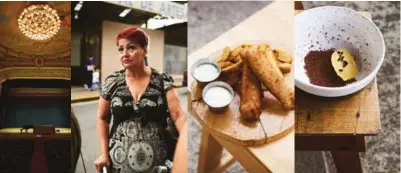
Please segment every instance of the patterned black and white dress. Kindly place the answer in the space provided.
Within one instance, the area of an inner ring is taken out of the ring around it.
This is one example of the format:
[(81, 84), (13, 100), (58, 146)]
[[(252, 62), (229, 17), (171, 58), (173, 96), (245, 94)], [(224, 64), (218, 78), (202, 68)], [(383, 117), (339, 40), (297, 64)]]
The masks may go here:
[(163, 164), (167, 157), (166, 129), (166, 114), (167, 108), (165, 94), (169, 89), (173, 88), (173, 79), (164, 73), (159, 73), (153, 67), (149, 84), (137, 104), (133, 104), (133, 99), (125, 80), (125, 70), (122, 70), (114, 72), (106, 78), (104, 86), (101, 92), (101, 97), (111, 102), (112, 126), (109, 135), (109, 153), (111, 160), (113, 173), (151, 173), (154, 167)]

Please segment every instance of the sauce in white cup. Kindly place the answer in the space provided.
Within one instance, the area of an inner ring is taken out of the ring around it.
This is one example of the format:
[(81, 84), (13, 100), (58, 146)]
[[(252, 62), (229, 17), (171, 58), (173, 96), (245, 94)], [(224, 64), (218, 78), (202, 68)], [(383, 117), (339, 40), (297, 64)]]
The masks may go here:
[(199, 66), (195, 68), (194, 73), (194, 77), (198, 80), (202, 82), (206, 82), (211, 81), (215, 79), (219, 76), (219, 72), (217, 68), (214, 65), (210, 64), (206, 64), (208, 63), (200, 65)]
[(225, 106), (229, 105), (233, 98), (233, 96), (231, 92), (226, 88), (222, 86), (217, 85), (209, 88), (208, 87), (204, 94), (203, 99), (209, 106), (216, 108), (221, 108)]

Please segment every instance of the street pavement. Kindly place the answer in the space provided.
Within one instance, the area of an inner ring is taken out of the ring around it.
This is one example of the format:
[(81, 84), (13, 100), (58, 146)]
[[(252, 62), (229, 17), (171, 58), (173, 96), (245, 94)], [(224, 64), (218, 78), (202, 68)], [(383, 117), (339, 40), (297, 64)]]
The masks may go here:
[[(96, 117), (97, 113), (98, 101), (93, 101), (71, 104), (74, 110), (77, 118), (80, 125), (82, 138), (82, 155), (84, 159), (87, 172), (86, 173), (97, 173), (93, 163), (99, 154), (100, 150), (96, 133)], [(85, 173), (82, 161), (81, 156), (79, 160), (78, 160), (76, 173)]]

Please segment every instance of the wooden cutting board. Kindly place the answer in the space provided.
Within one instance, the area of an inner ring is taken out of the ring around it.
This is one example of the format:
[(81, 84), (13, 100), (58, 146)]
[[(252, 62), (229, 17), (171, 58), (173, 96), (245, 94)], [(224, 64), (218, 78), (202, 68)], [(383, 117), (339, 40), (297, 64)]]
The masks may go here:
[[(254, 122), (247, 122), (241, 119), (241, 114), (239, 110), (240, 104), (240, 97), (238, 92), (236, 92), (234, 98), (229, 107), (226, 111), (219, 113), (214, 112), (209, 109), (207, 105), (202, 99), (202, 88), (198, 86), (195, 81), (192, 86), (191, 95), (192, 95), (191, 102), (194, 117), (201, 123), (203, 127), (213, 131), (215, 135), (239, 145), (248, 146), (257, 146), (266, 144), (282, 137), (286, 135), (292, 131), (294, 126), (294, 110), (284, 110), (278, 100), (271, 95), (269, 91), (264, 91), (264, 96), (262, 102), (262, 113), (259, 120)], [(293, 69), (290, 74), (285, 75), (287, 83), (287, 85), (293, 87)]]

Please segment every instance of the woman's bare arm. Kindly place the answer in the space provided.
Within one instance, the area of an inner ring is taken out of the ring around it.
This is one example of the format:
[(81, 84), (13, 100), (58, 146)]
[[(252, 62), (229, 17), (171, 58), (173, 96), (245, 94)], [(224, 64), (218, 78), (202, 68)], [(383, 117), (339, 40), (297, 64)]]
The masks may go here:
[(176, 147), (176, 148), (173, 160), (173, 164), (172, 173), (186, 173), (187, 171), (187, 156), (188, 158), (187, 151), (187, 144), (188, 140), (187, 129), (188, 127), (186, 122), (181, 131), (181, 134), (177, 142)]
[(171, 117), (175, 123), (175, 125), (180, 135), (177, 142), (176, 149), (174, 155), (173, 168), (172, 172), (175, 173), (186, 173), (187, 171), (187, 141), (188, 143), (187, 136), (187, 118), (185, 113), (182, 107), (180, 102), (179, 97), (175, 89), (171, 89), (167, 92), (167, 96), (168, 107)]
[(100, 96), (99, 102), (97, 120), (97, 133), (100, 143), (101, 155), (106, 154), (108, 154), (108, 145), (109, 129), (109, 125), (111, 117), (110, 108), (110, 102), (101, 97)]

